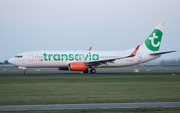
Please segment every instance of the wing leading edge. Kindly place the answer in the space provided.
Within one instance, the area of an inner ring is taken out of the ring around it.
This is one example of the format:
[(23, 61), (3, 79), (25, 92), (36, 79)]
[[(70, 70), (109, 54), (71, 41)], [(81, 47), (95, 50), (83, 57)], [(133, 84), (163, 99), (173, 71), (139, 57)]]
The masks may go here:
[(128, 56), (115, 58), (106, 59), (91, 61), (85, 61), (84, 64), (85, 62), (87, 66), (98, 66), (102, 64), (111, 63), (113, 63), (113, 61), (121, 59), (129, 58), (130, 57), (134, 57), (136, 54), (140, 46), (139, 44), (134, 51), (133, 51), (131, 55)]

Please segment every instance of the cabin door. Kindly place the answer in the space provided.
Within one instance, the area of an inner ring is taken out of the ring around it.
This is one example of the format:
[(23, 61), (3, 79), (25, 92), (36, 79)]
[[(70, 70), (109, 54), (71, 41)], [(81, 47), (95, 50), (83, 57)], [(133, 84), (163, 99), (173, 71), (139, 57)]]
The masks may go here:
[(29, 59), (29, 62), (33, 62), (34, 58), (32, 57), (34, 57), (33, 53), (29, 53), (28, 55)]

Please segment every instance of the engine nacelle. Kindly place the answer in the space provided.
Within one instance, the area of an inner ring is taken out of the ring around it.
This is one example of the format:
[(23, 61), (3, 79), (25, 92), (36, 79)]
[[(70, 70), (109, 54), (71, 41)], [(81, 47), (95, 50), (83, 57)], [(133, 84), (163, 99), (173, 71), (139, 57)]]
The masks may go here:
[(68, 67), (60, 67), (62, 68), (57, 68), (60, 70), (69, 70)]
[(85, 71), (86, 69), (86, 64), (85, 63), (75, 62), (71, 62), (73, 63), (69, 63), (68, 67), (70, 71)]

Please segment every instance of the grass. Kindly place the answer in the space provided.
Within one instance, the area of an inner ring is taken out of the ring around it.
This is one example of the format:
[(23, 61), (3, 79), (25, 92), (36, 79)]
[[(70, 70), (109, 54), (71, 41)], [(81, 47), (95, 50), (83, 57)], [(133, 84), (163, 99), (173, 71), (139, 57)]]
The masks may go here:
[(6, 111), (0, 113), (13, 113), (11, 112), (16, 113), (35, 113), (33, 112), (38, 113), (178, 113), (180, 112), (180, 108), (176, 107), (174, 108), (132, 108), (130, 109), (126, 108), (122, 108), (106, 109), (82, 109), (66, 110), (41, 110), (37, 111), (39, 110), (31, 111)]
[(151, 102), (180, 101), (180, 76), (43, 76), (33, 77), (28, 76), (24, 77), (0, 77), (0, 105), (13, 105), (44, 104), (59, 104), (80, 103), (103, 103), (140, 102)]

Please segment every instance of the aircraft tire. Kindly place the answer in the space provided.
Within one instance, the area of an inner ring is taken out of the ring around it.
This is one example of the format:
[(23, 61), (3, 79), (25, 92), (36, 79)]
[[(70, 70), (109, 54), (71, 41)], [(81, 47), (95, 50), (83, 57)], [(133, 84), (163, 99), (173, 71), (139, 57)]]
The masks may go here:
[(22, 72), (25, 74), (27, 74), (27, 71), (25, 70)]
[(97, 73), (95, 72), (97, 71), (93, 68), (89, 71), (93, 74)]
[(88, 73), (89, 71), (87, 68), (84, 72), (83, 70), (83, 73)]

